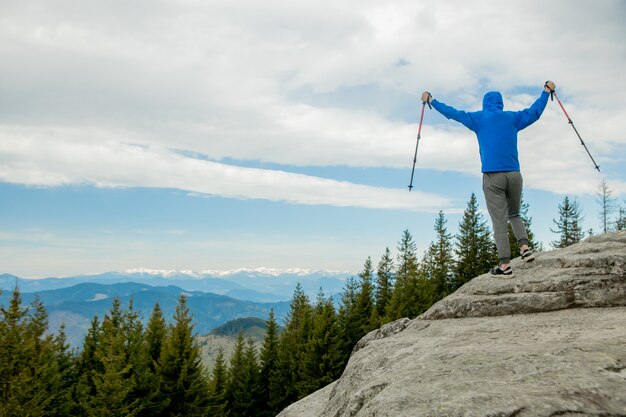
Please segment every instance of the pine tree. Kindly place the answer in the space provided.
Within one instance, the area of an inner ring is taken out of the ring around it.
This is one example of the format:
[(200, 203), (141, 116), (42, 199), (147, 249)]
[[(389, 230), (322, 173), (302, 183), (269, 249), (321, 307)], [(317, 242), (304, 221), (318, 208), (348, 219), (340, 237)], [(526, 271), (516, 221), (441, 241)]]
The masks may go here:
[(260, 391), (259, 394), (259, 417), (272, 417), (279, 413), (281, 410), (274, 409), (271, 405), (273, 403), (276, 396), (272, 389), (271, 380), (271, 375), (276, 372), (278, 365), (278, 326), (275, 319), (273, 308), (268, 318), (266, 331), (261, 351), (260, 359), (261, 365), (259, 380)]
[(301, 382), (298, 386), (299, 395), (303, 397), (325, 386), (339, 377), (344, 364), (342, 348), (336, 314), (332, 299), (326, 299), (320, 288), (316, 302), (312, 324), (311, 335), (308, 341), (303, 359), (303, 377)]
[[(237, 336), (236, 343), (230, 358), (227, 381), (225, 391), (225, 396), (228, 410), (230, 414), (237, 416), (241, 415), (240, 413), (242, 406), (238, 403), (239, 399), (238, 396), (242, 395), (246, 396), (245, 389), (243, 382), (244, 351), (244, 339), (243, 332), (239, 332)], [(245, 402), (245, 397), (241, 399)]]
[(75, 390), (75, 395), (79, 412), (77, 414), (82, 415), (86, 415), (91, 407), (91, 401), (96, 394), (96, 388), (94, 380), (95, 376), (103, 371), (103, 365), (97, 355), (97, 351), (99, 346), (102, 332), (98, 317), (94, 316), (84, 340), (82, 350), (78, 356), (77, 361), (77, 369), (78, 379)]
[(600, 206), (600, 211), (599, 216), (603, 232), (603, 233), (607, 233), (612, 229), (611, 224), (611, 216), (615, 210), (615, 199), (612, 195), (612, 191), (609, 187), (605, 179), (603, 179), (600, 185), (599, 189), (599, 193), (597, 195), (598, 199), (597, 200)]
[(23, 415), (22, 402), (29, 381), (23, 372), (29, 361), (28, 352), (24, 349), (25, 329), (24, 321), (28, 312), (22, 305), (21, 293), (16, 285), (12, 294), (8, 308), (0, 307), (0, 410), (4, 416)]
[(322, 377), (321, 384), (325, 385), (329, 382), (338, 379), (343, 371), (346, 363), (343, 358), (342, 350), (341, 331), (339, 324), (338, 316), (331, 296), (322, 302), (322, 305), (317, 308), (316, 323), (314, 328), (317, 340), (319, 340), (319, 351), (323, 352), (320, 364), (323, 372), (320, 372), (328, 377)]
[(457, 260), (455, 272), (454, 284), (452, 290), (456, 290), (471, 279), (488, 271), (498, 260), (494, 244), (491, 238), (491, 232), (487, 223), (479, 211), (476, 196), (472, 192), (458, 229), (458, 233), (455, 240), (455, 252)]
[(398, 245), (398, 263), (395, 274), (396, 279), (392, 295), (387, 310), (387, 316), (384, 321), (390, 321), (399, 319), (405, 317), (413, 318), (424, 312), (432, 304), (433, 296), (433, 289), (432, 284), (424, 275), (420, 269), (417, 261), (416, 246), (411, 235), (408, 230), (405, 230)]
[(237, 417), (251, 416), (256, 408), (255, 402), (256, 398), (258, 383), (258, 368), (253, 343), (250, 341), (246, 347), (244, 340), (243, 331), (238, 334), (233, 353), (231, 357), (225, 395), (227, 402), (227, 408), (230, 416)]
[(428, 280), (432, 283), (434, 294), (434, 301), (440, 300), (450, 293), (454, 284), (453, 278), (453, 269), (454, 263), (453, 259), (452, 238), (448, 232), (446, 226), (447, 221), (442, 211), (440, 211), (435, 222), (436, 241), (432, 242), (426, 252), (422, 264), (422, 270)]
[(244, 352), (244, 365), (243, 369), (244, 373), (244, 386), (247, 394), (251, 397), (246, 403), (246, 407), (242, 416), (249, 416), (256, 415), (256, 412), (259, 408), (259, 394), (260, 390), (259, 383), (259, 373), (260, 371), (256, 349), (253, 338), (249, 337)]
[(378, 327), (378, 323), (372, 323), (372, 320), (374, 312), (374, 291), (372, 282), (374, 273), (371, 259), (369, 256), (366, 260), (362, 271), (359, 275), (359, 286), (356, 299), (355, 310), (356, 325), (358, 332), (357, 339), (354, 343), (358, 342), (365, 334)]
[(394, 277), (393, 272), (394, 268), (393, 261), (389, 248), (387, 247), (379, 262), (377, 270), (376, 287), (375, 291), (376, 311), (377, 315), (383, 320), (387, 315), (387, 307), (390, 301), (393, 290), (393, 283)]
[(302, 360), (310, 333), (311, 307), (309, 300), (304, 292), (300, 283), (295, 288), (290, 307), (290, 311), (287, 316), (284, 330), (279, 340), (278, 359), (277, 369), (270, 376), (270, 390), (273, 394), (270, 406), (274, 409), (282, 409), (300, 398), (297, 389), (297, 385), (302, 379)]
[(93, 381), (95, 392), (85, 407), (85, 415), (92, 416), (108, 415), (113, 416), (135, 416), (140, 409), (141, 401), (131, 395), (138, 385), (133, 370), (133, 366), (129, 358), (127, 337), (124, 326), (124, 312), (120, 300), (117, 296), (113, 301), (111, 309), (105, 316), (102, 322), (100, 338), (95, 354), (102, 367), (102, 371), (93, 374)]
[(51, 383), (54, 387), (49, 390), (54, 393), (49, 406), (49, 414), (52, 416), (59, 416), (78, 415), (77, 403), (73, 397), (78, 380), (77, 360), (74, 352), (70, 351), (66, 336), (64, 324), (63, 323), (53, 341), (54, 347), (53, 349), (54, 361), (57, 365), (58, 371)]
[(62, 324), (57, 334), (52, 341), (53, 347), (51, 353), (51, 357), (42, 359), (48, 363), (54, 363), (56, 368), (51, 375), (42, 378), (49, 380), (50, 387), (47, 391), (50, 393), (47, 408), (50, 416), (64, 416), (77, 415), (78, 411), (77, 404), (73, 397), (75, 387), (78, 381), (78, 372), (76, 364), (76, 357), (74, 352), (70, 351), (65, 332), (65, 326)]
[(362, 323), (356, 313), (357, 300), (358, 296), (358, 284), (353, 277), (349, 277), (344, 286), (344, 290), (341, 296), (341, 304), (339, 308), (338, 319), (341, 343), (342, 361), (347, 363), (355, 343), (360, 339), (361, 331), (360, 327)]
[(576, 200), (570, 201), (567, 195), (563, 201), (563, 203), (558, 205), (559, 215), (559, 220), (553, 219), (556, 229), (549, 229), (554, 233), (558, 234), (559, 238), (550, 244), (555, 248), (563, 248), (579, 242), (584, 237), (584, 233), (582, 230), (582, 220), (581, 208)]
[(148, 353), (148, 346), (146, 338), (147, 332), (144, 332), (139, 311), (134, 309), (133, 299), (130, 299), (128, 308), (123, 312), (121, 328), (123, 333), (127, 364), (130, 368), (130, 377), (133, 382), (132, 388), (129, 394), (128, 401), (134, 405), (133, 409), (139, 417), (156, 415), (157, 408), (162, 409), (163, 398), (160, 392), (160, 381), (156, 376), (152, 359)]
[(48, 332), (48, 315), (40, 299), (36, 297), (28, 309), (23, 307), (20, 292), (16, 285), (8, 308), (0, 307), (0, 416), (37, 416), (41, 415), (58, 416), (73, 414), (74, 406), (71, 395), (72, 384), (75, 382), (74, 378), (72, 357), (67, 353), (63, 328), (57, 337)]
[(208, 383), (202, 370), (199, 346), (194, 334), (194, 326), (187, 306), (186, 297), (181, 293), (173, 318), (175, 322), (168, 327), (168, 335), (161, 351), (160, 364), (160, 376), (163, 382), (162, 393), (171, 400), (162, 414), (168, 416), (202, 416), (208, 404)]
[(33, 382), (27, 370), (30, 359), (28, 350), (25, 345), (27, 334), (26, 324), (27, 314), (27, 309), (22, 306), (21, 295), (16, 285), (12, 295), (8, 310), (2, 308), (3, 326), (2, 338), (0, 348), (2, 355), (0, 361), (0, 372), (2, 391), (3, 412), (10, 416), (27, 415), (35, 411), (27, 403), (31, 394), (30, 386)]
[(25, 378), (26, 384), (21, 391), (25, 395), (20, 399), (21, 405), (21, 412), (25, 415), (38, 415), (44, 413), (51, 415), (58, 415), (63, 412), (71, 410), (70, 386), (62, 379), (63, 375), (60, 368), (63, 353), (59, 350), (67, 347), (58, 345), (56, 341), (61, 341), (48, 332), (48, 315), (40, 299), (36, 297), (31, 304), (29, 313), (24, 322), (24, 338), (22, 343), (29, 359), (22, 370), (22, 374)]
[(140, 416), (160, 416), (171, 400), (162, 392), (163, 386), (163, 382), (160, 373), (161, 365), (160, 360), (163, 347), (166, 341), (167, 333), (167, 328), (160, 305), (158, 301), (154, 306), (145, 331), (143, 335), (144, 340), (143, 349), (143, 366), (145, 366), (145, 374), (149, 379), (145, 385), (150, 392), (144, 396), (143, 409)]
[(404, 311), (407, 309), (406, 304), (410, 304), (411, 295), (409, 291), (411, 288), (410, 282), (411, 278), (417, 274), (417, 259), (415, 253), (416, 247), (408, 230), (405, 230), (398, 246), (398, 264), (396, 268), (394, 288), (386, 310), (386, 317), (384, 321), (389, 322), (401, 318), (405, 316)]
[(618, 212), (619, 214), (615, 224), (615, 230), (617, 231), (626, 230), (626, 209), (620, 207)]
[[(212, 377), (210, 383), (209, 394), (209, 398), (207, 410), (207, 414), (212, 417), (227, 417), (226, 387), (228, 380), (228, 371), (225, 362), (223, 350), (219, 348), (215, 361), (212, 373)], [(272, 414), (273, 417), (276, 414)]]
[(158, 302), (154, 305), (152, 313), (149, 319), (145, 334), (146, 346), (146, 350), (149, 362), (149, 366), (153, 373), (157, 369), (161, 353), (167, 333), (167, 329), (162, 310)]
[[(520, 216), (525, 225), (529, 241), (528, 245), (536, 251), (541, 251), (542, 247), (541, 243), (537, 241), (535, 236), (531, 229), (532, 223), (532, 218), (528, 214), (529, 205), (524, 201), (524, 197), (522, 193), (520, 212)], [(509, 222), (508, 227), (508, 231), (509, 243), (512, 256), (515, 257), (519, 252), (519, 244), (514, 234), (511, 224)]]
[(432, 301), (431, 286), (419, 270), (419, 266), (416, 254), (416, 246), (412, 236), (408, 230), (405, 230), (398, 245), (398, 255), (394, 289), (391, 298), (387, 311), (386, 321), (390, 321), (406, 317), (412, 318), (417, 316), (428, 308)]

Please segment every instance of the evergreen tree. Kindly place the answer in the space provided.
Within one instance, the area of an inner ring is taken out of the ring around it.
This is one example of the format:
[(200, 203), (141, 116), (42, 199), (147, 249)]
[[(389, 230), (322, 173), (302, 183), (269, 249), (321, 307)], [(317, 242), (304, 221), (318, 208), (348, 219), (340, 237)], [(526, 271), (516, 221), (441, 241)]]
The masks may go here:
[(17, 286), (15, 286), (8, 308), (0, 307), (0, 401), (0, 410), (5, 414), (11, 416), (21, 414), (21, 391), (25, 389), (24, 384), (29, 383), (21, 372), (30, 359), (28, 357), (23, 345), (25, 335), (24, 320), (27, 314), (26, 308), (22, 306), (21, 295)]
[(311, 335), (308, 341), (303, 361), (303, 377), (298, 387), (299, 395), (303, 397), (325, 386), (339, 377), (344, 364), (342, 348), (336, 314), (332, 299), (326, 299), (321, 289), (317, 298), (312, 324)]
[(416, 246), (412, 236), (408, 230), (405, 230), (398, 245), (398, 255), (394, 289), (388, 306), (386, 322), (405, 317), (413, 318), (425, 311), (431, 304), (432, 300), (431, 286), (420, 271), (416, 254)]
[(93, 373), (93, 381), (95, 392), (93, 396), (88, 399), (84, 407), (84, 414), (90, 416), (135, 416), (140, 411), (141, 400), (131, 395), (137, 386), (136, 376), (134, 375), (128, 347), (126, 330), (124, 326), (124, 312), (122, 308), (120, 299), (116, 297), (113, 301), (111, 309), (105, 316), (102, 322), (99, 343), (96, 350), (95, 355), (102, 367), (100, 372)]
[(37, 405), (32, 403), (34, 393), (32, 389), (36, 382), (31, 371), (32, 357), (35, 341), (30, 339), (38, 326), (28, 329), (28, 309), (22, 306), (22, 298), (17, 285), (12, 294), (8, 308), (0, 307), (0, 314), (2, 318), (0, 322), (0, 397), (0, 407), (1, 415), (13, 416), (32, 415), (40, 414)]
[[(541, 243), (537, 241), (535, 236), (531, 229), (532, 223), (532, 218), (528, 214), (529, 205), (524, 201), (524, 197), (522, 193), (520, 212), (520, 216), (525, 225), (528, 236), (529, 246), (536, 251), (540, 251), (543, 249)], [(511, 224), (509, 222), (508, 227), (508, 234), (511, 253), (513, 257), (518, 256), (515, 254), (519, 254), (519, 244), (514, 234)]]
[(570, 201), (567, 196), (563, 199), (563, 203), (558, 205), (559, 215), (559, 219), (552, 219), (557, 229), (549, 229), (554, 233), (558, 234), (559, 238), (550, 244), (555, 248), (563, 248), (579, 242), (584, 237), (584, 233), (582, 230), (582, 215), (580, 206), (576, 200)]
[(451, 290), (456, 290), (471, 279), (488, 271), (498, 260), (495, 245), (491, 238), (491, 232), (487, 223), (479, 211), (476, 196), (472, 192), (458, 229), (458, 233), (455, 240), (455, 252), (457, 260), (455, 271), (454, 283)]
[(227, 407), (229, 414), (236, 416), (240, 416), (243, 409), (247, 408), (247, 403), (249, 399), (245, 392), (244, 379), (244, 339), (243, 332), (239, 332), (236, 341), (234, 349), (230, 359), (228, 370), (228, 375), (225, 392)]
[(235, 417), (253, 416), (256, 409), (256, 404), (255, 402), (258, 389), (258, 365), (256, 361), (256, 354), (251, 339), (246, 347), (242, 331), (237, 336), (235, 347), (230, 362), (228, 378), (225, 393), (229, 415)]
[(148, 358), (148, 363), (149, 369), (153, 372), (157, 371), (162, 350), (167, 334), (167, 327), (164, 319), (162, 310), (158, 302), (154, 305), (152, 313), (149, 319), (145, 334), (146, 348), (146, 354)]
[[(226, 386), (228, 382), (228, 371), (225, 363), (223, 350), (219, 348), (216, 358), (210, 383), (209, 396), (207, 411), (208, 416), (215, 417), (227, 417)], [(272, 414), (273, 417), (276, 414)]]
[(50, 416), (60, 416), (77, 415), (78, 411), (77, 404), (73, 397), (78, 380), (77, 362), (74, 354), (69, 348), (66, 337), (64, 325), (61, 325), (59, 330), (53, 341), (54, 347), (52, 353), (55, 358), (51, 360), (43, 359), (49, 362), (55, 361), (58, 370), (53, 378), (48, 377), (48, 379), (53, 386), (49, 391), (54, 393), (48, 408)]
[(127, 364), (130, 368), (130, 377), (133, 382), (132, 388), (129, 394), (129, 402), (134, 403), (134, 410), (138, 416), (152, 416), (157, 415), (157, 411), (164, 409), (164, 399), (160, 391), (161, 387), (160, 380), (156, 375), (153, 361), (149, 354), (148, 335), (148, 331), (144, 332), (139, 311), (134, 309), (133, 301), (131, 298), (128, 308), (123, 313), (121, 326), (124, 337), (124, 348), (126, 352), (125, 356)]
[(346, 282), (341, 298), (341, 304), (339, 308), (338, 319), (339, 329), (341, 336), (341, 340), (342, 362), (347, 363), (355, 343), (361, 338), (361, 328), (362, 322), (356, 312), (357, 301), (358, 297), (358, 284), (354, 277), (349, 277)]
[(167, 328), (160, 305), (158, 301), (154, 306), (145, 331), (142, 336), (143, 342), (141, 352), (141, 358), (139, 361), (141, 365), (139, 379), (141, 382), (140, 389), (144, 391), (143, 396), (143, 405), (140, 416), (160, 416), (170, 400), (162, 391), (163, 382), (160, 373), (160, 361), (161, 353), (167, 337)]
[(271, 375), (277, 371), (278, 363), (278, 345), (279, 341), (278, 328), (272, 308), (267, 322), (267, 326), (260, 357), (261, 366), (259, 378), (259, 385), (260, 389), (259, 396), (259, 417), (272, 417), (278, 414), (281, 410), (275, 409), (271, 406), (276, 396), (272, 389), (271, 380)]
[(615, 210), (615, 199), (612, 195), (612, 191), (609, 187), (605, 179), (603, 179), (600, 185), (599, 190), (597, 201), (600, 206), (600, 211), (599, 216), (603, 232), (604, 233), (608, 233), (611, 229), (611, 217)]
[(82, 350), (78, 356), (77, 361), (77, 368), (78, 380), (75, 390), (75, 397), (79, 412), (76, 414), (83, 415), (87, 415), (87, 410), (91, 408), (91, 401), (96, 393), (96, 388), (94, 380), (96, 374), (103, 373), (103, 366), (96, 352), (97, 352), (100, 343), (101, 333), (101, 328), (98, 317), (94, 316), (84, 340)]
[(48, 315), (40, 299), (37, 296), (31, 304), (29, 313), (25, 320), (23, 346), (29, 358), (21, 374), (26, 377), (27, 384), (21, 392), (27, 395), (20, 400), (23, 415), (39, 415), (43, 413), (50, 415), (63, 415), (67, 412), (71, 412), (73, 407), (71, 396), (72, 373), (71, 358), (67, 352), (67, 347), (64, 342), (64, 334), (62, 330), (57, 338), (48, 332)]
[(282, 409), (288, 405), (300, 399), (297, 389), (298, 384), (302, 379), (303, 372), (302, 367), (302, 361), (310, 331), (311, 306), (308, 298), (304, 292), (300, 283), (295, 288), (290, 307), (290, 311), (287, 316), (284, 330), (279, 340), (278, 359), (277, 369), (270, 375), (270, 391), (274, 394), (270, 399), (272, 409)]
[(619, 214), (615, 224), (615, 230), (617, 231), (626, 230), (626, 209), (620, 207), (618, 212)]
[(356, 299), (355, 310), (356, 325), (358, 332), (357, 339), (354, 343), (358, 342), (365, 334), (378, 327), (378, 323), (374, 319), (375, 315), (374, 294), (373, 284), (372, 284), (374, 273), (371, 259), (369, 256), (365, 262), (363, 270), (359, 275), (359, 286)]
[(375, 294), (376, 310), (377, 315), (383, 320), (387, 315), (387, 307), (390, 301), (393, 290), (393, 281), (394, 277), (393, 272), (394, 268), (393, 261), (389, 248), (387, 247), (378, 264)]
[(453, 269), (454, 263), (453, 259), (452, 238), (448, 232), (446, 226), (446, 218), (441, 210), (435, 222), (436, 241), (431, 242), (425, 254), (422, 264), (422, 270), (427, 279), (432, 283), (434, 294), (434, 301), (440, 300), (450, 293), (454, 284), (453, 275)]
[(161, 415), (170, 416), (202, 416), (208, 404), (208, 383), (203, 373), (201, 365), (200, 350), (194, 334), (194, 327), (187, 305), (185, 296), (181, 294), (173, 317), (174, 323), (168, 326), (168, 335), (161, 351), (160, 364), (160, 376), (162, 380), (162, 393), (171, 400)]
[(48, 332), (48, 316), (42, 303), (37, 297), (28, 308), (23, 307), (20, 292), (16, 285), (8, 307), (0, 306), (0, 416), (38, 416), (42, 415), (61, 416), (73, 412), (73, 402), (71, 396), (71, 386), (74, 382), (73, 375), (72, 358), (67, 352), (63, 330), (56, 338)]
[(243, 369), (244, 373), (244, 386), (247, 394), (250, 398), (246, 403), (246, 407), (242, 416), (256, 416), (260, 404), (259, 399), (260, 388), (259, 385), (259, 375), (260, 369), (256, 350), (253, 339), (249, 336), (244, 353), (244, 365)]

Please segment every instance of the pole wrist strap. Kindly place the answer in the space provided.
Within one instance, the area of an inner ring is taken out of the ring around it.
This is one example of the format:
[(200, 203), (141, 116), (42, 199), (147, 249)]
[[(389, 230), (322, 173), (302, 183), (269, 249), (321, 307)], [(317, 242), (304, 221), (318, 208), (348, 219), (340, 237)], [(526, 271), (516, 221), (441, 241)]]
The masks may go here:
[(554, 94), (555, 90), (549, 87), (548, 84), (549, 80), (545, 82), (544, 87), (548, 89), (550, 94), (551, 100), (552, 102), (554, 99)]

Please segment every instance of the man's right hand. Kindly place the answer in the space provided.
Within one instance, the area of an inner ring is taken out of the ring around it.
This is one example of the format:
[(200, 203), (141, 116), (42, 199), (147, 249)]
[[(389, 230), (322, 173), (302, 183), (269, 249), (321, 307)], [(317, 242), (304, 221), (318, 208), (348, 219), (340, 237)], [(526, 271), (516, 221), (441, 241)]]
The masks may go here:
[(423, 103), (428, 103), (429, 105), (432, 101), (432, 96), (429, 92), (425, 91), (422, 94), (421, 99)]
[(554, 92), (556, 88), (555, 84), (551, 81), (547, 81), (544, 86), (544, 91), (550, 93)]

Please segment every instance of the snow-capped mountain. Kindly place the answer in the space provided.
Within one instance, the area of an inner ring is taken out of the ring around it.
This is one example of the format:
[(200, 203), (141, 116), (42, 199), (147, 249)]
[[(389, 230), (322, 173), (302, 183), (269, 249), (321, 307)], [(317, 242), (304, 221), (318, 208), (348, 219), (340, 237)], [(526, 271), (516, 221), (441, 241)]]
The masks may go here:
[(159, 270), (143, 268), (135, 268), (120, 272), (110, 272), (57, 278), (30, 279), (17, 277), (8, 274), (0, 275), (0, 288), (6, 291), (13, 289), (17, 282), (22, 292), (32, 292), (63, 288), (82, 283), (90, 283), (109, 284), (135, 282), (155, 286), (175, 285), (188, 291), (198, 291), (209, 292), (242, 300), (261, 302), (289, 301), (298, 282), (309, 297), (313, 300), (320, 289), (328, 296), (342, 292), (347, 278), (354, 275), (348, 272), (298, 269), (263, 268), (243, 268), (225, 271), (215, 270), (194, 271), (190, 270)]

